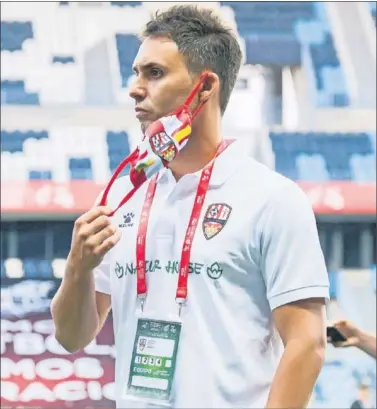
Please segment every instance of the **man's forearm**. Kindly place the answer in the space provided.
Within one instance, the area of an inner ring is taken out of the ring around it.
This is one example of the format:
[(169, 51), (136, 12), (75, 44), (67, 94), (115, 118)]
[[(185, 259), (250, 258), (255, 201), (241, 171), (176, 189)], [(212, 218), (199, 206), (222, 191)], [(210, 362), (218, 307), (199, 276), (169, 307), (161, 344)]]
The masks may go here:
[(55, 335), (58, 341), (65, 348), (70, 352), (74, 352), (84, 347), (93, 339), (96, 334), (99, 324), (95, 298), (94, 281), (92, 273), (77, 273), (68, 267), (61, 285), (52, 302), (51, 311), (55, 326)]
[(359, 341), (357, 345), (360, 349), (369, 355), (376, 359), (376, 351), (377, 347), (376, 342), (376, 336), (367, 333), (360, 330)]
[(311, 341), (307, 340), (296, 339), (291, 341), (286, 345), (285, 350), (274, 377), (266, 407), (268, 409), (286, 408), (293, 409), (303, 409), (308, 405), (314, 386), (324, 361), (325, 349), (323, 345), (319, 345)]

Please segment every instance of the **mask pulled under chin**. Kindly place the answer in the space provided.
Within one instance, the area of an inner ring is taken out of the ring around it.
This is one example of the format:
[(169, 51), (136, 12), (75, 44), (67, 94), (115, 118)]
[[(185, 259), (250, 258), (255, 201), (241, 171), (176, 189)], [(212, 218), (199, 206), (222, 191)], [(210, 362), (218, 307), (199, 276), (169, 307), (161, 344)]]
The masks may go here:
[(107, 197), (111, 187), (122, 170), (129, 164), (131, 165), (129, 176), (131, 182), (134, 187), (125, 198), (127, 202), (140, 186), (163, 168), (168, 166), (175, 159), (186, 144), (191, 134), (191, 130), (192, 122), (198, 114), (206, 101), (200, 103), (195, 110), (191, 113), (189, 106), (199, 91), (201, 85), (208, 75), (204, 74), (197, 85), (192, 91), (186, 100), (185, 103), (172, 112), (149, 125), (145, 132), (143, 140), (133, 152), (120, 163), (106, 187), (101, 198), (99, 205), (104, 206), (107, 202)]

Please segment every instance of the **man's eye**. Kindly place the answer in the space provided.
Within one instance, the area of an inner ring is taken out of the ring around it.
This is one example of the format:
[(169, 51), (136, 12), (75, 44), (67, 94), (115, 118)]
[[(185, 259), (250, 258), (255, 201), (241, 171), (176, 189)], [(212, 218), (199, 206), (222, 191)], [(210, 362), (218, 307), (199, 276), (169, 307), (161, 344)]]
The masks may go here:
[(150, 74), (151, 76), (156, 78), (157, 77), (161, 77), (163, 73), (162, 72), (161, 70), (156, 68), (152, 68), (150, 71)]

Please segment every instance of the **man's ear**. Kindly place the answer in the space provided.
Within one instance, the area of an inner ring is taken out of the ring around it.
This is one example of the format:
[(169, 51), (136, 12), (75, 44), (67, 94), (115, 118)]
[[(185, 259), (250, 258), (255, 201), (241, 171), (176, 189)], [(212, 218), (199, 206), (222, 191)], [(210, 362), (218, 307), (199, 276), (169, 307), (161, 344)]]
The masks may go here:
[(202, 102), (206, 102), (218, 91), (220, 86), (220, 82), (219, 78), (217, 74), (213, 72), (208, 72), (207, 71), (205, 80), (204, 80), (202, 85), (201, 90), (199, 93), (199, 101)]

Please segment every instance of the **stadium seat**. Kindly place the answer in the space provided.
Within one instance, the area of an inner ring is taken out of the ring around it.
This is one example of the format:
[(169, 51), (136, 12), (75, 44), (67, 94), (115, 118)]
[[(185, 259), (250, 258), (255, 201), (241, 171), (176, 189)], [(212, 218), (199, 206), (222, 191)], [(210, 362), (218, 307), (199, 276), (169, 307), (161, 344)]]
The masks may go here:
[(90, 158), (71, 158), (69, 161), (69, 167), (71, 176), (70, 179), (73, 180), (92, 180), (93, 178), (93, 174), (91, 160)]
[(21, 105), (39, 105), (39, 98), (38, 94), (34, 93), (29, 93), (25, 90), (25, 86), (24, 81), (10, 81), (4, 80), (6, 81), (1, 81), (1, 104), (5, 104), (14, 105), (12, 104)]
[[(325, 7), (321, 2), (220, 2), (222, 7), (228, 7), (233, 8), (239, 34), (246, 39), (246, 63), (253, 64), (288, 66), (302, 65), (302, 47), (307, 46), (309, 51), (308, 56), (314, 69), (314, 76), (310, 79), (314, 82), (317, 95), (317, 105), (322, 106), (344, 107), (349, 105), (348, 91), (342, 68), (334, 44), (330, 26), (327, 17)], [(306, 73), (310, 77), (310, 70)]]
[(299, 154), (297, 157), (297, 164), (299, 176), (299, 180), (304, 180), (309, 182), (316, 181), (316, 182), (325, 181), (329, 180), (329, 174), (326, 168), (326, 163), (324, 157), (321, 155), (311, 155)]
[(33, 38), (33, 30), (32, 25), (30, 21), (24, 22), (19, 22), (15, 21), (11, 22), (7, 21), (1, 21), (1, 51), (5, 50), (13, 52), (22, 50), (23, 44), (25, 40)]
[(134, 35), (124, 34), (116, 34), (116, 44), (118, 55), (120, 71), (122, 82), (122, 87), (127, 89), (128, 83), (128, 78), (133, 75), (132, 66), (133, 61), (137, 53), (140, 44), (140, 40)]
[(68, 64), (73, 63), (75, 62), (75, 58), (72, 56), (54, 56), (52, 60), (52, 63)]
[(363, 156), (363, 155), (356, 154), (351, 156), (351, 168), (353, 175), (352, 179), (356, 182), (372, 182), (376, 180), (376, 173), (375, 164), (376, 159), (375, 155), (367, 155)]
[(38, 277), (39, 273), (38, 265), (38, 261), (33, 259), (25, 259), (23, 262), (23, 268), (25, 275), (25, 277), (30, 278), (34, 278)]
[(52, 180), (52, 175), (51, 171), (30, 171), (29, 174), (29, 180)]
[(2, 279), (6, 277), (6, 269), (4, 260), (0, 260), (1, 276)]
[(269, 132), (275, 157), (275, 165), (277, 170), (290, 178), (297, 180), (315, 181), (336, 180), (353, 180), (359, 182), (368, 182), (376, 180), (375, 167), (376, 153), (372, 141), (371, 135), (364, 133), (327, 134), (322, 132), (314, 133)]
[[(116, 168), (124, 158), (128, 156), (130, 153), (129, 138), (127, 132), (116, 132), (108, 131), (106, 137), (108, 150), (109, 164), (110, 170), (112, 174)], [(127, 168), (122, 172), (128, 172)]]
[(337, 298), (338, 282), (337, 283), (339, 273), (338, 272), (330, 271), (328, 273), (329, 278), (330, 290), (330, 297), (331, 299), (335, 299)]
[(17, 152), (24, 152), (24, 143), (28, 140), (38, 140), (47, 139), (48, 135), (47, 131), (41, 130), (43, 131), (9, 131), (1, 130), (1, 152), (8, 152), (12, 153)]
[(27, 278), (51, 278), (52, 276), (52, 269), (51, 264), (50, 262), (46, 260), (32, 259), (27, 259), (23, 260), (23, 267), (26, 279)]

